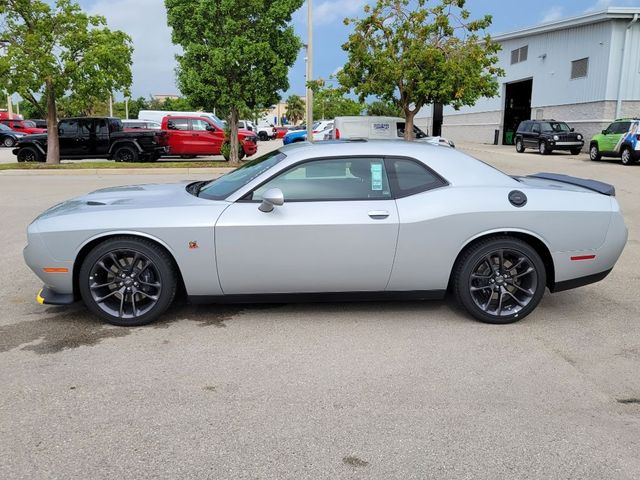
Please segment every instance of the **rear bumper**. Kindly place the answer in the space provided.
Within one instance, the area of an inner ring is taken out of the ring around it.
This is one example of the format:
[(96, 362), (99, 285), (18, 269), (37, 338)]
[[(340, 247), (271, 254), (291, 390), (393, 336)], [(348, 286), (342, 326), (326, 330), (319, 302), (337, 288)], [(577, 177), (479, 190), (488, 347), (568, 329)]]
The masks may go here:
[(598, 273), (556, 283), (551, 290), (552, 293), (555, 293), (572, 289), (598, 282), (602, 280), (609, 275), (612, 269), (608, 269), (608, 270)]

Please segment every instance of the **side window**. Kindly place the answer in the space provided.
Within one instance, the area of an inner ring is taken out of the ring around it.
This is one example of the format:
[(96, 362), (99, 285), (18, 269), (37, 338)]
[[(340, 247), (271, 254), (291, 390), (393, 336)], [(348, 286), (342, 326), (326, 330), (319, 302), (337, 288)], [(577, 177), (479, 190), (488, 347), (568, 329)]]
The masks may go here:
[(170, 119), (168, 122), (168, 129), (172, 130), (187, 131), (189, 130), (189, 120), (185, 118), (173, 118), (175, 119)]
[(446, 181), (417, 161), (405, 159), (387, 159), (386, 162), (390, 181), (397, 197), (404, 197), (447, 185)]
[(59, 135), (72, 135), (78, 133), (78, 120), (62, 120), (59, 125)]
[(209, 124), (206, 121), (198, 119), (192, 119), (191, 122), (192, 127), (191, 129), (195, 131), (206, 131)]
[(284, 173), (272, 179), (254, 191), (252, 195), (252, 200), (260, 200), (265, 192), (272, 188), (279, 188), (283, 192), (285, 201), (318, 201), (391, 199), (391, 193), (382, 158), (345, 158), (340, 159), (321, 160), (308, 162), (293, 167)]
[(532, 122), (528, 121), (523, 121), (521, 125), (518, 130), (521, 132), (528, 133), (526, 132), (531, 132), (532, 124)]
[(628, 132), (630, 128), (631, 124), (631, 122), (619, 122), (616, 124), (616, 130), (614, 133), (620, 134), (624, 134)]
[(532, 132), (535, 133), (539, 133), (541, 132), (540, 125), (539, 123), (533, 123), (531, 129)]
[(80, 135), (85, 136), (96, 135), (97, 122), (91, 119), (83, 119), (78, 122)]

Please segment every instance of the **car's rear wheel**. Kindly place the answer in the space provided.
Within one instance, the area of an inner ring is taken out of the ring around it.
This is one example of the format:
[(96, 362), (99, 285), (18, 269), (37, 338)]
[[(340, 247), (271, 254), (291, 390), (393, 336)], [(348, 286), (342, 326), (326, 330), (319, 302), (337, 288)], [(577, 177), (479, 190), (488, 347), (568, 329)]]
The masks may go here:
[(172, 259), (166, 251), (149, 240), (131, 237), (117, 237), (105, 241), (94, 248), (83, 261), (79, 274), (79, 288), (82, 298), (88, 309), (101, 318), (112, 324), (120, 326), (138, 326), (153, 322), (169, 307), (175, 297), (177, 285), (177, 270)]
[(570, 151), (572, 155), (576, 155), (580, 154), (581, 150), (580, 148), (573, 148), (575, 149), (571, 149)]
[(627, 165), (627, 166), (635, 164), (636, 162), (633, 158), (631, 148), (627, 146), (628, 147), (624, 147), (621, 153), (621, 158), (623, 165)]
[(590, 146), (589, 155), (591, 160), (594, 161), (599, 161), (601, 158), (601, 154), (600, 152), (597, 144), (593, 144)]
[(547, 141), (540, 141), (539, 144), (539, 153), (542, 155), (546, 155), (550, 153), (550, 150), (546, 142)]
[(18, 162), (40, 162), (44, 161), (44, 157), (36, 148), (32, 147), (21, 147), (17, 155)]
[(516, 141), (516, 145), (515, 143), (516, 150), (518, 153), (522, 153), (525, 151), (525, 147), (524, 146), (523, 141), (521, 138), (517, 138)]
[(482, 322), (494, 324), (506, 324), (521, 320), (534, 310), (543, 297), (546, 283), (546, 273), (543, 261), (535, 250), (525, 242), (514, 237), (502, 236), (479, 241), (466, 250), (457, 261), (453, 278), (455, 295), (459, 303), (474, 317)]
[(126, 145), (117, 148), (113, 155), (113, 159), (117, 162), (127, 162), (132, 163), (138, 161), (139, 157), (138, 151), (132, 146)]
[(13, 147), (16, 143), (15, 139), (9, 136), (8, 136), (4, 138), (3, 142), (3, 146), (8, 147)]

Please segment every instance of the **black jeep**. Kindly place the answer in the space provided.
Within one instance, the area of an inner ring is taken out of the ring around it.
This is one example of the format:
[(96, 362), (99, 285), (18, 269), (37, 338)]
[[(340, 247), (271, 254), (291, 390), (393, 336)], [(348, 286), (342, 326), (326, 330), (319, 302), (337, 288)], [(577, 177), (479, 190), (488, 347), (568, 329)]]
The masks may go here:
[(568, 150), (574, 155), (579, 154), (584, 144), (584, 139), (582, 134), (576, 132), (565, 123), (550, 119), (552, 120), (527, 120), (520, 123), (515, 136), (515, 141), (516, 151), (520, 153), (524, 152), (526, 148), (537, 149), (541, 155), (545, 155), (550, 153), (554, 150)]

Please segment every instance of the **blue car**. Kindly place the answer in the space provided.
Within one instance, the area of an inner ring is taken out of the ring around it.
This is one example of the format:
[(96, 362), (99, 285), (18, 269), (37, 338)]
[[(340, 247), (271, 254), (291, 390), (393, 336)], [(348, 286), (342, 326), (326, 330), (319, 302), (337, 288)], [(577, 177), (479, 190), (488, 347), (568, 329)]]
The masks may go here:
[(296, 130), (288, 132), (283, 138), (284, 145), (290, 144), (290, 143), (306, 141), (307, 139), (307, 133), (306, 129), (302, 130)]

